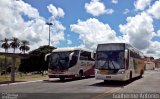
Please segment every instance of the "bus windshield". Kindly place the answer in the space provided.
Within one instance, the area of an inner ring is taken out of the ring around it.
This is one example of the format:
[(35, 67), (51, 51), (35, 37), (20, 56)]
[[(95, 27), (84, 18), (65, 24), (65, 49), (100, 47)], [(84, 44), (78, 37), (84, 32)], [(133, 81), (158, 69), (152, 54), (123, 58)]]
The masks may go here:
[(101, 51), (97, 52), (97, 56), (96, 61), (97, 59), (96, 64), (96, 68), (101, 69), (124, 69), (124, 51), (122, 50), (123, 51), (119, 50), (121, 51)]
[[(75, 51), (77, 50), (73, 51), (69, 51), (59, 52), (55, 52), (51, 53), (49, 64), (48, 68), (53, 69), (57, 69), (62, 70), (67, 69), (72, 66), (76, 64), (77, 63), (78, 55), (79, 51)], [(72, 59), (70, 61), (69, 58), (70, 54), (74, 54), (72, 55)]]

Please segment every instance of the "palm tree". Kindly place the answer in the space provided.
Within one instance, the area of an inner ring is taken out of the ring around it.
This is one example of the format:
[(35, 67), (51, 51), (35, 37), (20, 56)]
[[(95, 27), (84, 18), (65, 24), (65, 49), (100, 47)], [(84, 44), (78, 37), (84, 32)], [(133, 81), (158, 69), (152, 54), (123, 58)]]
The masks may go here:
[(10, 47), (13, 48), (13, 53), (15, 53), (15, 49), (19, 47), (20, 43), (18, 39), (19, 38), (13, 37), (11, 40), (13, 41), (10, 43)]
[(0, 41), (3, 42), (1, 47), (5, 49), (5, 53), (7, 53), (10, 46), (8, 43), (9, 39), (6, 38), (3, 40)]
[(21, 46), (19, 48), (25, 55), (25, 51), (27, 51), (31, 48), (27, 45), (29, 45), (29, 42), (25, 40), (22, 40), (21, 42)]

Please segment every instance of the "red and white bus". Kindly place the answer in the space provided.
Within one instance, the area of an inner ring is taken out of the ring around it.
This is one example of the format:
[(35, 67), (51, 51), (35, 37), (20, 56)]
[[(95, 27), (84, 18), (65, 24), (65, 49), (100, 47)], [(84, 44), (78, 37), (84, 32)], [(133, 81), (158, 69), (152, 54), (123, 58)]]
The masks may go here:
[(65, 78), (71, 78), (80, 77), (80, 78), (84, 76), (93, 76), (95, 74), (94, 71), (94, 67), (95, 63), (94, 56), (95, 56), (94, 51), (85, 48), (73, 47), (70, 47), (66, 48), (58, 48), (52, 51), (52, 53), (46, 55), (45, 58), (47, 62), (48, 60), (48, 74), (49, 78), (60, 78), (60, 80), (65, 80)]
[(123, 43), (109, 43), (105, 44), (99, 44), (97, 48), (96, 54), (96, 60), (95, 73), (96, 71), (95, 77), (96, 79), (100, 79), (105, 81), (110, 80), (115, 80), (124, 81), (129, 80), (135, 77), (142, 76), (144, 72), (144, 62), (143, 57), (144, 59), (143, 53), (140, 52), (140, 51), (129, 44)]

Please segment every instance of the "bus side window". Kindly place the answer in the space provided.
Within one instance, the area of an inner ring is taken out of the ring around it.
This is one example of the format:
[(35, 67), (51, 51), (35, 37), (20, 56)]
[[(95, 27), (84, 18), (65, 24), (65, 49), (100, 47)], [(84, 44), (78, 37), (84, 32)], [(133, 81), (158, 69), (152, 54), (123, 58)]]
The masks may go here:
[(91, 57), (91, 52), (83, 51), (81, 51), (80, 56), (80, 60), (93, 60)]
[(128, 50), (126, 62), (126, 68), (128, 71), (129, 65), (129, 63), (130, 51)]
[(140, 59), (141, 57), (138, 53), (131, 51), (130, 50), (130, 55), (131, 57)]
[(93, 54), (93, 58), (91, 60), (95, 61), (96, 57), (96, 53), (91, 53)]
[(94, 60), (96, 57), (96, 53), (94, 53)]
[(88, 56), (86, 51), (81, 51), (80, 56), (80, 60), (88, 60)]

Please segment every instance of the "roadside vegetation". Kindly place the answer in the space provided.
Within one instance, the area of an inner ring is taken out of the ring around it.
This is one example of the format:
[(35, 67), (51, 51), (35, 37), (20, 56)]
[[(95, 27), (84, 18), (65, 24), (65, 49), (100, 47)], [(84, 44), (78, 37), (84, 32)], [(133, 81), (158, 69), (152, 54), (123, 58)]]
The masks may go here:
[(34, 72), (38, 72), (42, 74), (43, 76), (43, 72), (48, 70), (48, 64), (44, 59), (45, 55), (52, 52), (53, 49), (54, 51), (55, 47), (47, 46), (49, 45), (45, 45), (40, 47), (39, 48), (29, 52), (30, 57), (26, 59), (22, 59), (21, 62), (21, 63), (19, 67), (19, 71), (25, 73)]
[[(39, 80), (44, 80), (48, 78), (48, 76), (47, 75), (41, 76), (41, 74), (30, 74), (32, 73), (24, 74), (22, 72), (22, 75), (18, 74), (16, 74), (15, 79), (16, 82), (22, 82), (26, 81)], [(8, 74), (6, 75), (1, 75), (0, 78), (0, 84), (10, 83), (10, 75)]]
[[(30, 56), (27, 58), (22, 58), (24, 59), (18, 58), (16, 58), (16, 60), (15, 65), (16, 63), (15, 72), (15, 80), (18, 81), (23, 81), (27, 80), (43, 78), (47, 77), (46, 72), (44, 75), (44, 72), (48, 70), (48, 64), (44, 59), (45, 55), (51, 52), (56, 48), (48, 45), (41, 46), (37, 49), (31, 51), (27, 53), (25, 52), (30, 50), (29, 44), (31, 44), (26, 40), (20, 40), (17, 38), (13, 37), (12, 39), (5, 38), (4, 40), (0, 40), (1, 48), (5, 49), (4, 50), (4, 53), (8, 53), (9, 48), (10, 49), (14, 49), (13, 50), (12, 54), (24, 54)], [(10, 81), (11, 73), (12, 59), (13, 58), (5, 55), (0, 55), (0, 83), (8, 81)], [(17, 49), (21, 50), (20, 51), (20, 53), (17, 53)]]

